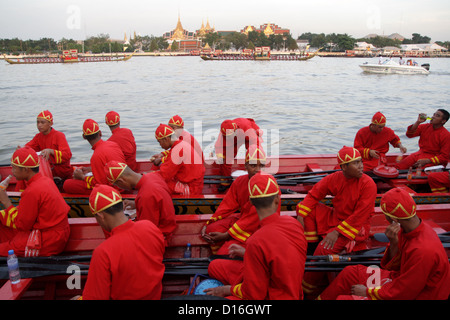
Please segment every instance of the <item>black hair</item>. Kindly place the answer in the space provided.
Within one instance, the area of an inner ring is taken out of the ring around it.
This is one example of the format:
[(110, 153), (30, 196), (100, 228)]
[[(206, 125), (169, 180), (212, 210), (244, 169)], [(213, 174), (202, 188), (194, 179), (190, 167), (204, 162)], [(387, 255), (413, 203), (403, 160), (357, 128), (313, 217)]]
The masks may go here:
[(103, 210), (106, 213), (113, 216), (117, 213), (123, 211), (123, 203), (121, 200), (120, 202), (108, 208)]
[(448, 111), (444, 109), (439, 109), (437, 110), (443, 113), (443, 117), (447, 123), (448, 119), (449, 120), (450, 115)]
[(278, 194), (276, 194), (268, 197), (254, 198), (250, 198), (251, 202), (255, 207), (257, 209), (261, 209), (270, 207), (270, 206), (273, 202), (276, 196), (277, 198)]
[(89, 141), (90, 141), (94, 140), (98, 138), (100, 134), (100, 131), (97, 131), (99, 132), (89, 135), (84, 135), (83, 133), (83, 138)]

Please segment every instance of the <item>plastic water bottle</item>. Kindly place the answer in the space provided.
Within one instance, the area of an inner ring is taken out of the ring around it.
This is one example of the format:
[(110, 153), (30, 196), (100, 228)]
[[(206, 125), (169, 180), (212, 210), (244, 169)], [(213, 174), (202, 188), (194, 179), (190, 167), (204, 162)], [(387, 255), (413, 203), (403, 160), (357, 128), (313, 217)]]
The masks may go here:
[(7, 262), (9, 273), (10, 280), (12, 284), (16, 284), (20, 282), (21, 278), (20, 275), (18, 259), (16, 255), (14, 254), (14, 250), (9, 250), (8, 253)]
[(7, 175), (9, 176), (5, 178), (0, 184), (0, 189), (5, 190), (6, 190), (12, 177), (12, 175)]
[(183, 257), (186, 258), (191, 258), (191, 245), (192, 244), (188, 243)]
[(329, 262), (349, 261), (351, 261), (351, 257), (342, 256), (335, 254), (328, 254), (326, 260)]

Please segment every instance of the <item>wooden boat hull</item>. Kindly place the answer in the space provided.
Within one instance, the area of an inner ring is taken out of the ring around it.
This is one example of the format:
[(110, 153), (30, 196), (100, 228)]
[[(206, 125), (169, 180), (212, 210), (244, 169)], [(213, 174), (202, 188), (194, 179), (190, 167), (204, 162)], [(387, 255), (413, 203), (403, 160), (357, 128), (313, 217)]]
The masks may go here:
[(243, 61), (247, 60), (260, 61), (305, 61), (313, 58), (317, 53), (312, 53), (308, 55), (299, 55), (277, 54), (271, 54), (270, 56), (262, 57), (256, 57), (252, 55), (239, 55), (235, 54), (209, 55), (202, 55), (200, 56), (203, 60), (208, 61)]
[[(269, 158), (266, 170), (276, 176), (282, 190), (282, 211), (293, 211), (298, 202), (302, 201), (313, 185), (325, 175), (339, 168), (337, 164), (336, 156), (332, 154), (318, 154), (314, 155), (282, 156), (275, 158)], [(177, 215), (196, 214), (213, 214), (221, 202), (225, 193), (219, 191), (220, 182), (219, 167), (213, 160), (207, 160), (205, 165), (206, 169), (203, 194), (186, 197), (173, 195), (173, 203)], [(425, 174), (423, 176), (407, 180), (405, 175), (400, 175), (394, 179), (373, 177), (377, 184), (378, 189), (377, 204), (385, 191), (397, 186), (407, 187), (418, 204), (450, 203), (450, 193), (430, 193)], [(89, 197), (86, 195), (62, 194), (71, 209), (69, 213), (69, 217), (92, 217), (89, 207)], [(16, 181), (14, 177), (8, 190), (8, 194), (14, 205), (18, 205), (22, 193), (14, 191)], [(149, 172), (153, 166), (149, 161), (139, 160), (138, 165), (138, 172)], [(243, 159), (237, 159), (231, 170), (236, 171), (245, 169)], [(1, 166), (0, 171), (1, 176), (5, 177), (11, 173), (11, 166)], [(130, 193), (126, 192), (122, 194), (125, 199), (132, 199), (136, 197), (136, 192)], [(396, 161), (397, 154), (392, 154), (387, 157), (389, 163)], [(72, 164), (76, 166), (89, 166), (87, 162)], [(331, 198), (326, 198), (321, 202), (331, 205)], [(289, 175), (294, 173), (299, 175)]]
[[(6, 263), (0, 267), (0, 299), (69, 299), (81, 293), (87, 277), (91, 255), (93, 251), (101, 242), (105, 240), (105, 236), (100, 226), (96, 223), (95, 218), (73, 218), (69, 219), (71, 234), (65, 250), (61, 255), (47, 258), (18, 258), (21, 266), (22, 282), (20, 286), (12, 287), (8, 280), (8, 274)], [(163, 280), (163, 291), (162, 298), (178, 297), (186, 293), (197, 272), (206, 275), (211, 253), (209, 246), (200, 236), (201, 229), (211, 215), (191, 215), (177, 216), (177, 228), (165, 251), (164, 259), (166, 270)], [(418, 205), (417, 213), (424, 223), (429, 224), (442, 238), (443, 243), (448, 247), (448, 233), (450, 229), (450, 204)], [(375, 234), (383, 233), (388, 223), (379, 208), (375, 208), (371, 221), (370, 239), (368, 243), (370, 251), (354, 253), (360, 260), (354, 258), (354, 263), (363, 263), (378, 264), (386, 243), (380, 242), (375, 238)], [(67, 268), (74, 265), (81, 267), (79, 271), (80, 278), (79, 287), (69, 288), (69, 278), (73, 275), (73, 271), (68, 273)], [(328, 263), (323, 266), (323, 270), (340, 271), (345, 265), (337, 263)], [(191, 243), (192, 253), (192, 260), (183, 260), (182, 257), (187, 243)], [(295, 217), (295, 212), (281, 212), (281, 214)], [(446, 250), (450, 258), (450, 249)], [(315, 271), (310, 267), (309, 271)]]
[(11, 64), (45, 64), (62, 63), (69, 64), (73, 63), (96, 62), (109, 62), (116, 61), (116, 62), (129, 60), (133, 55), (126, 55), (122, 57), (118, 56), (110, 56), (78, 56), (78, 59), (67, 60), (57, 57), (48, 57), (26, 58), (16, 59), (16, 60), (4, 57), (5, 61)]

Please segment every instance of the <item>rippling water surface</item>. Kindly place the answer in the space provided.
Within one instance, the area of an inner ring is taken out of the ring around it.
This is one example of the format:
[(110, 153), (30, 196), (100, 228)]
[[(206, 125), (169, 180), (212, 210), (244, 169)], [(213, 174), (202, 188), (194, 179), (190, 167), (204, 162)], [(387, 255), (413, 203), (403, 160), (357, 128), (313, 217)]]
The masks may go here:
[(7, 164), (16, 146), (26, 144), (37, 132), (35, 122), (37, 114), (44, 109), (50, 110), (54, 117), (54, 128), (65, 133), (73, 154), (72, 161), (88, 161), (92, 153), (89, 144), (81, 138), (83, 121), (89, 117), (98, 121), (105, 138), (111, 136), (103, 118), (109, 110), (120, 112), (122, 126), (132, 129), (136, 139), (139, 159), (147, 158), (161, 150), (154, 137), (154, 132), (159, 123), (166, 123), (176, 113), (185, 120), (185, 128), (201, 140), (205, 149), (210, 149), (222, 120), (240, 117), (252, 117), (264, 131), (268, 154), (302, 154), (335, 153), (344, 145), (352, 145), (355, 133), (360, 127), (368, 125), (374, 112), (381, 111), (386, 115), (389, 127), (395, 130), (409, 151), (417, 151), (417, 139), (405, 138), (406, 127), (415, 121), (419, 112), (431, 114), (438, 108), (450, 109), (450, 58), (416, 59), (420, 63), (431, 63), (431, 75), (374, 75), (362, 73), (358, 65), (368, 60), (376, 63), (379, 59), (339, 58), (314, 58), (306, 62), (272, 61), (204, 61), (197, 57), (134, 57), (126, 62), (82, 63), (74, 64), (10, 65), (0, 59), (0, 164)]

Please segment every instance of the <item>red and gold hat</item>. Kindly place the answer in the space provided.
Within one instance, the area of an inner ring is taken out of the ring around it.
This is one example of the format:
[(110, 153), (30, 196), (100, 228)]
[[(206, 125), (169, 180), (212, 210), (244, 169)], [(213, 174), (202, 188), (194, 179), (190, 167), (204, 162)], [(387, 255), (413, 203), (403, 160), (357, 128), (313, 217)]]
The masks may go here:
[(230, 120), (226, 120), (222, 122), (221, 127), (221, 132), (224, 136), (228, 136), (233, 134), (236, 131), (237, 127), (236, 123), (235, 123)]
[(165, 124), (160, 124), (156, 130), (155, 132), (155, 136), (157, 140), (159, 140), (172, 135), (173, 133), (174, 135), (174, 130), (169, 126)]
[(383, 195), (380, 201), (380, 207), (382, 212), (386, 215), (392, 218), (399, 219), (408, 219), (416, 215), (416, 204), (414, 200), (410, 194), (406, 190), (399, 188), (393, 188), (387, 192)]
[(53, 117), (51, 112), (47, 110), (44, 110), (40, 112), (37, 117), (39, 119), (44, 119), (50, 122), (51, 123), (53, 123)]
[(249, 198), (258, 198), (269, 197), (279, 193), (279, 187), (277, 183), (275, 178), (271, 175), (266, 173), (256, 173), (250, 180), (248, 185), (249, 189)]
[(126, 169), (127, 165), (126, 163), (119, 162), (115, 160), (111, 160), (104, 166), (104, 170), (107, 180), (112, 184), (114, 184), (116, 180), (120, 177), (124, 170)]
[(174, 125), (180, 127), (184, 127), (184, 122), (182, 118), (178, 115), (173, 116), (169, 121), (168, 124), (170, 125)]
[(28, 147), (24, 147), (16, 150), (13, 154), (11, 160), (11, 164), (17, 166), (25, 168), (34, 168), (39, 167), (40, 163), (40, 162), (39, 158), (37, 154), (32, 148)]
[(109, 126), (113, 126), (117, 125), (120, 121), (120, 116), (117, 112), (113, 111), (110, 111), (106, 114), (105, 119), (105, 123)]
[(85, 136), (94, 134), (100, 131), (99, 125), (98, 124), (95, 120), (91, 119), (86, 119), (83, 125), (83, 133)]
[(93, 214), (103, 211), (108, 208), (122, 201), (122, 197), (119, 191), (112, 187), (107, 185), (99, 184), (92, 189), (89, 199), (89, 203), (90, 209)]
[(345, 146), (338, 152), (337, 156), (338, 164), (340, 165), (348, 163), (356, 160), (361, 159), (361, 157), (360, 152), (356, 149), (352, 147), (349, 147)]
[(386, 125), (386, 117), (380, 112), (376, 112), (378, 113), (375, 113), (372, 119), (372, 124), (374, 124), (382, 126)]
[(247, 151), (246, 152), (245, 162), (247, 163), (248, 162), (256, 163), (256, 161), (265, 162), (266, 160), (266, 155), (262, 147), (260, 146), (254, 145), (250, 145)]

